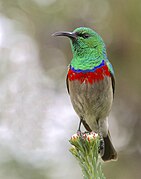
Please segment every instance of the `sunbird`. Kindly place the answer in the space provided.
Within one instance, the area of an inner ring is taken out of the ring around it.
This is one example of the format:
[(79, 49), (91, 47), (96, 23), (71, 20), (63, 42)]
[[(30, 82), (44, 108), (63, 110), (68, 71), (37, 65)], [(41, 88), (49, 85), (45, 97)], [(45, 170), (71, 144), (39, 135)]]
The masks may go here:
[(91, 29), (86, 27), (80, 27), (71, 32), (63, 31), (57, 32), (52, 35), (57, 36), (64, 36), (70, 39), (71, 48), (73, 56), (68, 71), (66, 81), (68, 91), (73, 107), (75, 111), (78, 115), (80, 119), (79, 128), (78, 130), (80, 131), (80, 127), (82, 122), (88, 132), (94, 131), (99, 134), (100, 138), (100, 151), (103, 161), (116, 160), (117, 158), (117, 153), (111, 141), (111, 139), (108, 124), (108, 118), (112, 105), (114, 97), (115, 86), (115, 82), (114, 71), (112, 66), (107, 57), (106, 47), (104, 42), (98, 33)]

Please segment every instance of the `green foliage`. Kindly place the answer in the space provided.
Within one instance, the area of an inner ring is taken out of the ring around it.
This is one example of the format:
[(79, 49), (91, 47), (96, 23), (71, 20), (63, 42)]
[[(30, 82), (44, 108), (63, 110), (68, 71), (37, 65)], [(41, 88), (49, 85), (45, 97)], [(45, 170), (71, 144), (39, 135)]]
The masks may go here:
[(98, 135), (94, 133), (89, 133), (91, 134), (84, 134), (80, 135), (76, 134), (73, 135), (69, 142), (72, 144), (72, 149), (71, 147), (70, 151), (79, 162), (79, 164), (81, 167), (83, 174), (83, 178), (86, 179), (106, 179), (102, 171), (101, 163), (99, 157), (98, 157), (99, 139)]

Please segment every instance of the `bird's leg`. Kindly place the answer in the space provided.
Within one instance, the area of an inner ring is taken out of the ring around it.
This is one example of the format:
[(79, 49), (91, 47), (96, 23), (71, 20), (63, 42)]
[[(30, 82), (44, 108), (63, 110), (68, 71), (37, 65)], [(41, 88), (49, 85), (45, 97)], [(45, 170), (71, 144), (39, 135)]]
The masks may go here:
[(81, 128), (82, 120), (83, 120), (81, 116), (80, 120), (77, 132), (78, 135), (81, 135)]

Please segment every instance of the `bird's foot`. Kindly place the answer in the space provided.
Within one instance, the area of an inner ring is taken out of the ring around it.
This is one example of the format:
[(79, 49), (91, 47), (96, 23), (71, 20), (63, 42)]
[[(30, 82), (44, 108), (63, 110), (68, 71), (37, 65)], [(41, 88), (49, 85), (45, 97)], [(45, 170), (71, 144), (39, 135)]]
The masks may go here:
[(90, 134), (92, 132), (86, 131), (85, 130), (84, 134)]
[(92, 132), (86, 131), (82, 132), (81, 130), (77, 130), (77, 134), (80, 135), (90, 134)]
[(100, 136), (100, 142), (98, 151), (100, 154), (102, 158), (103, 154), (104, 156), (105, 146), (104, 140), (102, 136)]
[(84, 134), (80, 131), (82, 130), (77, 130), (77, 134), (78, 136), (82, 136)]
[(82, 136), (83, 135), (81, 131), (82, 118), (80, 118), (79, 127), (78, 125), (77, 135)]

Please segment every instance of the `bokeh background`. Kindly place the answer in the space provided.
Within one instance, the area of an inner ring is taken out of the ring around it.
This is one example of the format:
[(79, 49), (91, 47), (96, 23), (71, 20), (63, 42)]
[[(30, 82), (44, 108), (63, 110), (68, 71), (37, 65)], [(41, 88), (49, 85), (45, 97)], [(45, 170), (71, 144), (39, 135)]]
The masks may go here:
[(112, 0), (73, 0), (69, 1), (63, 0), (0, 0), (0, 179), (69, 179), (73, 178), (78, 179), (82, 178), (81, 170), (73, 157), (69, 152), (70, 145), (68, 141), (71, 135), (75, 133), (78, 126), (78, 119), (71, 105), (65, 84), (65, 78), (68, 65), (72, 56), (70, 48), (69, 40), (65, 38), (55, 38), (50, 35), (56, 31), (65, 30), (71, 31), (80, 26), (87, 26), (96, 30), (103, 38), (106, 44), (107, 48), (108, 57), (114, 66), (116, 78), (116, 93), (114, 103), (110, 117), (110, 128), (112, 135), (113, 142), (119, 152), (119, 157), (117, 162), (103, 163), (103, 169), (105, 174), (108, 179), (140, 179), (141, 177), (141, 114), (141, 49), (141, 0), (120, 0), (116, 1)]

